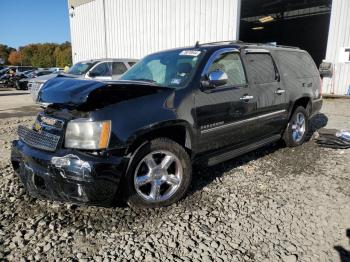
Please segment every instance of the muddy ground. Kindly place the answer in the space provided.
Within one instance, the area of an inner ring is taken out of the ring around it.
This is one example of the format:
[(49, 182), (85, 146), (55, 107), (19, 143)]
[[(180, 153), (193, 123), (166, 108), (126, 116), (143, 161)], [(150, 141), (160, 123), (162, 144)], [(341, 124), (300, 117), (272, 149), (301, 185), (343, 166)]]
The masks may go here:
[[(305, 145), (295, 148), (284, 148), (281, 144), (277, 143), (208, 169), (194, 171), (195, 176), (190, 192), (181, 202), (170, 207), (156, 210), (133, 210), (127, 207), (106, 208), (79, 206), (43, 200), (36, 200), (27, 196), (17, 177), (15, 177), (9, 163), (10, 141), (16, 138), (16, 127), (20, 124), (31, 126), (36, 109), (31, 112), (18, 108), (11, 109), (13, 113), (1, 112), (0, 125), (0, 260), (20, 261), (34, 260), (95, 261), (119, 261), (123, 260), (146, 261), (343, 261), (350, 261), (350, 150), (337, 150), (321, 148), (317, 146), (312, 138)], [(330, 127), (350, 128), (350, 100), (327, 100), (322, 114), (317, 115), (312, 121), (313, 130), (326, 125)], [(16, 111), (30, 115), (17, 117)]]

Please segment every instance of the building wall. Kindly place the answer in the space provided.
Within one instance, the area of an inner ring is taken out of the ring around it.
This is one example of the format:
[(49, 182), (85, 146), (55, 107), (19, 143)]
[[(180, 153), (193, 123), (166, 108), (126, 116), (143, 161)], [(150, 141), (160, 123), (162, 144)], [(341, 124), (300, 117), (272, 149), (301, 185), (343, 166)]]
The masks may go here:
[(333, 78), (334, 79), (326, 78), (324, 79), (323, 90), (324, 93), (342, 95), (347, 94), (350, 84), (350, 63), (345, 63), (339, 62), (339, 54), (342, 47), (350, 47), (350, 21), (349, 17), (350, 11), (350, 0), (333, 0), (329, 34), (328, 36), (328, 40), (326, 57), (326, 61), (333, 63), (335, 72)]
[(71, 38), (74, 62), (86, 59), (107, 57), (112, 58), (141, 58), (147, 54), (161, 50), (182, 46), (195, 45), (196, 41), (204, 42), (224, 40), (237, 40), (240, 6), (240, 0), (94, 0), (70, 9)]
[(104, 20), (103, 7), (103, 1), (90, 1), (90, 2), (82, 4), (69, 9), (71, 38), (72, 48), (73, 63), (83, 60), (97, 58), (101, 58), (106, 57), (105, 36)]

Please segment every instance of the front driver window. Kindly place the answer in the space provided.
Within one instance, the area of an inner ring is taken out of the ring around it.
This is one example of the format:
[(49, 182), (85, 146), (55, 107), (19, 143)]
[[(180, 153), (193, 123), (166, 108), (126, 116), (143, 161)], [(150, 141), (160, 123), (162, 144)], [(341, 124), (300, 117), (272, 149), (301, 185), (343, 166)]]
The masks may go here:
[(104, 62), (106, 63), (101, 63), (96, 66), (96, 67), (91, 70), (91, 74), (92, 72), (94, 76), (99, 77), (104, 77), (111, 76), (111, 68), (110, 63)]
[(246, 84), (246, 79), (242, 63), (240, 57), (238, 53), (226, 52), (228, 53), (223, 53), (218, 55), (210, 67), (208, 71), (208, 75), (209, 74), (214, 71), (220, 70), (226, 73), (228, 77), (228, 82), (223, 86), (233, 86), (242, 85)]

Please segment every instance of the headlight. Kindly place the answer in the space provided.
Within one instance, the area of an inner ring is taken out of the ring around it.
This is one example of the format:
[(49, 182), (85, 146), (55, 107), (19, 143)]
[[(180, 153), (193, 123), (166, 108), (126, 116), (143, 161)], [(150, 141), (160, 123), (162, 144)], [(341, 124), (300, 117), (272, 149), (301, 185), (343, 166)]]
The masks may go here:
[(78, 119), (76, 120), (69, 121), (67, 127), (65, 135), (65, 147), (67, 148), (90, 149), (90, 150), (103, 149), (107, 148), (109, 142), (111, 130), (111, 121), (92, 121), (85, 119)]

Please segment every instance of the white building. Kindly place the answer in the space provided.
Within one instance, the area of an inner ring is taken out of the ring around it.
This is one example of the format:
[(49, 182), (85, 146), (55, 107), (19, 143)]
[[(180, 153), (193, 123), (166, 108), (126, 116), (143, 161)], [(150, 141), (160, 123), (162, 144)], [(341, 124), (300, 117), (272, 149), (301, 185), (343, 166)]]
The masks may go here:
[(350, 16), (350, 0), (333, 0), (329, 32), (328, 39), (326, 56), (325, 60), (333, 63), (334, 67), (334, 74), (332, 79), (328, 78), (325, 78), (324, 85), (324, 93), (342, 95), (346, 94), (350, 95)]
[(73, 62), (95, 58), (140, 58), (150, 53), (175, 47), (195, 45), (196, 41), (203, 42), (238, 39), (253, 42), (277, 42), (277, 44), (293, 45), (308, 50), (318, 65), (324, 59), (334, 64), (335, 72), (333, 79), (324, 79), (324, 93), (343, 95), (349, 93), (350, 77), (350, 20), (348, 16), (350, 12), (350, 0), (251, 0), (68, 0), (73, 58)]

